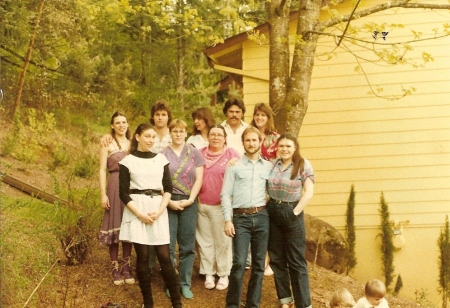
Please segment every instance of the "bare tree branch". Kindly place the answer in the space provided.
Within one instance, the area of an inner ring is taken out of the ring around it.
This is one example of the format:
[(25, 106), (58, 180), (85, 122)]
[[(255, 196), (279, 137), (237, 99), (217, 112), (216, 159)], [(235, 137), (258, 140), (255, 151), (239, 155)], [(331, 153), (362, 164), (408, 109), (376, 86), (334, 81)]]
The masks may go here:
[(339, 24), (343, 22), (347, 22), (350, 20), (363, 17), (382, 11), (392, 8), (410, 8), (419, 9), (417, 8), (440, 10), (450, 10), (450, 4), (436, 4), (424, 3), (410, 2), (410, 0), (402, 0), (398, 1), (394, 1), (374, 6), (364, 10), (356, 12), (355, 14), (346, 15), (341, 17), (337, 17), (326, 21), (318, 25), (319, 28), (327, 28)]
[(352, 11), (350, 15), (347, 23), (343, 33), (340, 39), (337, 44), (337, 46), (339, 46), (347, 31), (353, 16), (357, 8), (360, 3), (361, 0), (358, 0), (358, 1)]

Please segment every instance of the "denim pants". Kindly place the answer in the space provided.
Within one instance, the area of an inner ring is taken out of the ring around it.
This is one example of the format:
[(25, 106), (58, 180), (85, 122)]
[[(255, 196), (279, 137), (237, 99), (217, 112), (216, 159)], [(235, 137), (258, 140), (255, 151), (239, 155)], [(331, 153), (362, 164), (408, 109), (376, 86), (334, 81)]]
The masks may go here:
[(285, 204), (278, 204), (270, 200), (268, 206), (268, 210), (270, 218), (270, 227), (268, 248), (270, 259), (270, 265), (274, 273), (275, 284), (280, 305), (292, 302), (292, 293), (295, 301), (295, 307), (299, 307), (303, 308), (311, 306), (309, 281), (307, 263), (305, 257), (306, 241), (305, 237), (304, 212), (296, 216), (293, 211), (293, 206)]
[[(180, 283), (181, 287), (188, 287), (190, 290), (193, 267), (195, 259), (195, 242), (197, 219), (198, 214), (197, 211), (198, 207), (197, 198), (193, 204), (185, 208), (181, 211), (175, 211), (168, 208), (170, 235), (170, 256), (173, 264), (176, 266), (175, 250), (177, 241), (178, 242), (179, 256), (179, 267)], [(187, 200), (190, 196), (176, 194), (172, 194), (171, 200), (177, 201), (178, 200)]]
[(252, 308), (259, 307), (260, 303), (262, 288), (262, 283), (265, 267), (265, 259), (269, 235), (269, 218), (267, 210), (266, 209), (254, 214), (233, 214), (233, 222), (235, 230), (235, 234), (233, 238), (233, 263), (229, 279), (229, 286), (226, 301), (226, 307), (239, 308), (241, 299), (243, 277), (244, 275), (249, 246), (251, 243), (252, 266), (250, 278), (248, 285), (246, 304), (246, 308)]

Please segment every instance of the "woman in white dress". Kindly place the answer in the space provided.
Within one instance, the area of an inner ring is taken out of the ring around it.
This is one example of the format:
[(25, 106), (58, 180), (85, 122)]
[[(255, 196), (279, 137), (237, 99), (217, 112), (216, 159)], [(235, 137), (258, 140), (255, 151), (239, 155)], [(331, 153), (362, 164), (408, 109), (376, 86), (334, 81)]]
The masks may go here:
[(161, 266), (161, 272), (166, 285), (170, 292), (171, 296), (172, 307), (177, 308), (182, 307), (180, 296), (180, 285), (179, 280), (171, 261), (169, 246), (170, 238), (168, 216), (166, 209), (172, 193), (172, 184), (167, 160), (164, 155), (151, 152), (150, 150), (154, 143), (156, 132), (151, 124), (140, 124), (132, 138), (129, 153), (126, 157), (119, 162), (120, 171), (119, 176), (119, 191), (122, 202), (126, 205), (123, 215), (119, 240), (133, 242), (137, 256), (136, 267), (136, 272), (144, 303), (142, 307), (154, 307), (151, 286), (151, 271), (149, 265), (149, 246), (154, 246), (157, 257)]

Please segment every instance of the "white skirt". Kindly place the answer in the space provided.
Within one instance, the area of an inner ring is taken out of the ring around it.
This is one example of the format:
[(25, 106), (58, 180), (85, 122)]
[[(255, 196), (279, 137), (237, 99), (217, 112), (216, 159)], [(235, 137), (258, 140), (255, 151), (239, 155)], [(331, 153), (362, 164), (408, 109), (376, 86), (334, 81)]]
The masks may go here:
[[(146, 245), (162, 245), (170, 243), (170, 236), (168, 216), (167, 210), (166, 208), (159, 218), (152, 224), (145, 224), (138, 219), (127, 207), (125, 207), (122, 220), (119, 239), (123, 241), (133, 242)], [(146, 213), (156, 212), (159, 208), (162, 200), (162, 196), (150, 196), (143, 194), (130, 194), (136, 206), (141, 212)]]

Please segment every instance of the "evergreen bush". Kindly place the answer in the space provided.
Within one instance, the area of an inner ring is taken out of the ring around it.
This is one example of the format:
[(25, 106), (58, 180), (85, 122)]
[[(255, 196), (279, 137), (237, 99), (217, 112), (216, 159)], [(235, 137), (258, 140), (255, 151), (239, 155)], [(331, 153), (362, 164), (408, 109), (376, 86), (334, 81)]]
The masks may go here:
[(397, 277), (397, 279), (394, 290), (393, 294), (396, 296), (397, 296), (403, 286), (403, 284), (402, 279), (400, 273)]
[(349, 252), (347, 264), (347, 274), (356, 266), (357, 260), (355, 250), (356, 237), (355, 230), (354, 220), (355, 198), (354, 184), (353, 186), (352, 184), (349, 198), (347, 203), (346, 222), (346, 228), (347, 240)]
[(381, 245), (382, 265), (382, 269), (384, 274), (386, 287), (389, 291), (389, 287), (393, 281), (394, 277), (394, 258), (393, 254), (394, 250), (393, 239), (392, 241), (393, 233), (390, 221), (390, 215), (388, 205), (384, 199), (384, 195), (385, 194), (381, 193), (380, 202), (380, 207), (379, 211), (381, 218), (381, 234), (380, 234), (382, 242)]
[(450, 298), (450, 230), (448, 216), (446, 216), (444, 227), (442, 229), (438, 239), (439, 255), (439, 291), (442, 296), (442, 307), (447, 308)]

